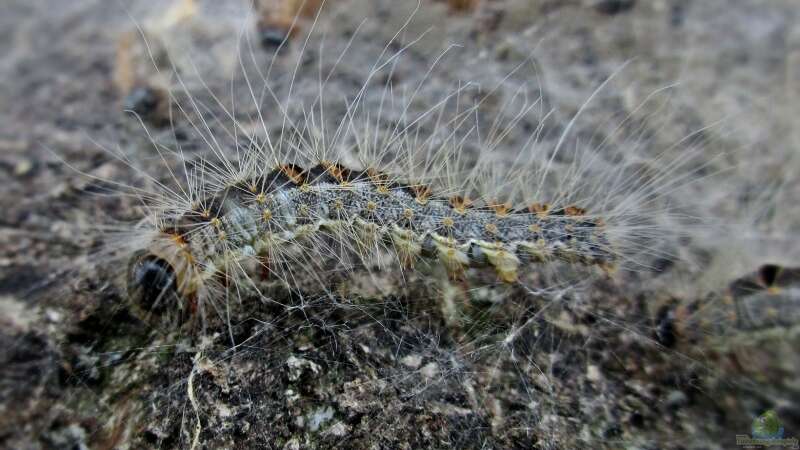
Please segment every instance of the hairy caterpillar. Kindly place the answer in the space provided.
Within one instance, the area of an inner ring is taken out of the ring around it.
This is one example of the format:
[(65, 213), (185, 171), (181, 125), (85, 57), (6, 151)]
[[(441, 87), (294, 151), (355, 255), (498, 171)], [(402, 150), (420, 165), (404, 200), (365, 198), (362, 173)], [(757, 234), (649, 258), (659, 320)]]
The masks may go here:
[[(510, 160), (499, 158), (515, 151), (499, 151), (508, 135), (541, 106), (542, 99), (529, 100), (529, 88), (500, 86), (469, 101), (478, 92), (468, 83), (442, 95), (432, 106), (411, 112), (428, 75), (421, 77), (409, 98), (398, 97), (391, 79), (404, 52), (386, 55), (386, 46), (352, 101), (334, 119), (323, 107), (326, 78), (315, 101), (296, 118), (268, 84), (257, 99), (246, 66), (240, 61), (245, 86), (255, 107), (248, 125), (223, 107), (220, 111), (232, 118), (233, 128), (211, 129), (203, 113), (208, 107), (191, 98), (172, 97), (179, 120), (187, 121), (212, 149), (211, 155), (192, 162), (178, 154), (187, 185), (144, 193), (149, 225), (138, 228), (131, 243), (127, 277), (129, 297), (148, 315), (175, 307), (192, 315), (227, 303), (232, 288), (239, 297), (248, 289), (263, 299), (273, 300), (257, 285), (275, 280), (293, 292), (331, 293), (338, 291), (337, 281), (358, 267), (381, 266), (401, 273), (411, 271), (424, 259), (440, 265), (452, 279), (466, 280), (469, 267), (490, 267), (500, 282), (525, 284), (531, 267), (555, 262), (608, 269), (633, 262), (637, 253), (665, 236), (667, 231), (655, 229), (645, 211), (667, 191), (688, 176), (637, 169), (609, 174), (611, 165), (600, 154), (567, 147), (572, 120), (550, 145), (540, 143), (547, 116), (522, 140)], [(132, 53), (128, 35), (122, 59), (142, 73), (155, 66), (154, 77), (163, 81), (167, 69), (179, 75), (173, 83), (185, 89), (186, 70), (167, 57), (167, 65), (153, 65), (153, 44)], [(501, 111), (511, 111), (506, 123), (495, 121), (485, 137), (479, 131), (483, 102), (505, 89)], [(270, 129), (262, 117), (265, 97), (284, 115), (279, 129)], [(180, 24), (193, 14), (186, 2), (178, 2), (179, 12), (166, 14)], [(364, 89), (381, 75), (390, 80), (370, 98)], [(399, 103), (400, 116), (382, 114), (384, 105)], [(162, 21), (155, 28), (161, 35), (176, 26)], [(139, 31), (146, 45), (152, 32)]]
[[(164, 292), (164, 282), (185, 298), (208, 295), (209, 285), (227, 274), (255, 263), (264, 273), (285, 264), (289, 248), (306, 243), (314, 248), (325, 244), (318, 234), (333, 239), (338, 246), (348, 246), (366, 260), (384, 244), (393, 250), (404, 266), (411, 268), (420, 256), (434, 257), (452, 274), (459, 274), (468, 266), (490, 265), (504, 282), (515, 282), (521, 265), (558, 259), (574, 263), (604, 265), (612, 263), (616, 257), (602, 229), (603, 223), (573, 205), (552, 212), (549, 205), (534, 203), (525, 211), (512, 210), (509, 202), (495, 203), (476, 208), (471, 200), (462, 196), (438, 199), (426, 185), (404, 185), (392, 179), (391, 175), (369, 168), (360, 173), (349, 170), (337, 163), (322, 163), (306, 171), (294, 165), (268, 166), (269, 159), (256, 158), (252, 169), (238, 175), (238, 182), (211, 193), (200, 191), (185, 209), (157, 212), (158, 227), (141, 258), (133, 262), (129, 278), (131, 294), (142, 291), (143, 303), (156, 305)], [(213, 178), (204, 173), (200, 178)]]

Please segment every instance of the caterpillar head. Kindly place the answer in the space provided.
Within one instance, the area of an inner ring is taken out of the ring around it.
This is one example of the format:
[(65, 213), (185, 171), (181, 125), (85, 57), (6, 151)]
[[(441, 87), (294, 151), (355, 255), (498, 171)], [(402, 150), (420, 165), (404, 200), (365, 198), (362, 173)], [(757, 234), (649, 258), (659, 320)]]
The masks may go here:
[(128, 297), (135, 312), (142, 318), (147, 320), (164, 316), (171, 317), (176, 310), (183, 317), (183, 312), (192, 312), (196, 292), (196, 274), (195, 265), (188, 249), (168, 237), (155, 239), (150, 246), (134, 253), (129, 260), (127, 274), (127, 285)]
[(127, 277), (128, 294), (130, 299), (141, 308), (147, 311), (155, 312), (163, 310), (167, 305), (177, 294), (177, 277), (174, 269), (169, 262), (155, 255), (143, 250), (138, 252), (130, 259)]

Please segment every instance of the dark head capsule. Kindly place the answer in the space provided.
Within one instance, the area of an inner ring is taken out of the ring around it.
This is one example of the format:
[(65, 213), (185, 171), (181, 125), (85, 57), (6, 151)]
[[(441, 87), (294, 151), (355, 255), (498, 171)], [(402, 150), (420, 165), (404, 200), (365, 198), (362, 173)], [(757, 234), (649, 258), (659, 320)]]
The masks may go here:
[(165, 260), (146, 252), (139, 252), (131, 258), (128, 273), (128, 293), (131, 300), (140, 308), (148, 312), (163, 310), (177, 295), (177, 280), (175, 272), (171, 265)]

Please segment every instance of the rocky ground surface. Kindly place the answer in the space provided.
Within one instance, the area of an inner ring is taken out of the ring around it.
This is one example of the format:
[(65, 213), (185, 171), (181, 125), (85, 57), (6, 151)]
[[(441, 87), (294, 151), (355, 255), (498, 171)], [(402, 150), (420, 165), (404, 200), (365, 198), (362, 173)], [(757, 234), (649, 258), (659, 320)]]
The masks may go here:
[[(109, 155), (114, 148), (147, 166), (161, 166), (140, 123), (122, 110), (118, 75), (120, 36), (166, 7), (143, 1), (128, 7), (87, 1), (11, 1), (0, 17), (0, 310), (0, 446), (6, 448), (540, 448), (735, 448), (736, 434), (749, 434), (753, 418), (775, 409), (787, 436), (800, 437), (800, 280), (795, 275), (799, 213), (796, 206), (800, 100), (800, 10), (793, 0), (659, 0), (487, 1), (475, 12), (450, 13), (444, 3), (424, 3), (401, 40), (424, 34), (393, 74), (398, 84), (426, 73), (432, 58), (450, 43), (463, 44), (458, 57), (444, 57), (419, 96), (424, 109), (428, 94), (461, 79), (498, 81), (532, 53), (537, 72), (509, 77), (512, 83), (538, 82), (557, 121), (565, 124), (602, 81), (620, 69), (597, 103), (583, 114), (580, 130), (597, 130), (612, 117), (656, 118), (659, 126), (633, 127), (644, 148), (668, 147), (695, 130), (713, 128), (693, 143), (713, 155), (725, 151), (712, 167), (725, 176), (689, 189), (699, 205), (736, 229), (736, 234), (703, 233), (680, 245), (687, 262), (665, 262), (663, 273), (598, 278), (589, 288), (551, 308), (551, 300), (510, 291), (503, 307), (472, 305), (475, 327), (455, 330), (442, 316), (437, 299), (400, 293), (373, 304), (344, 298), (338, 307), (323, 302), (293, 311), (257, 303), (236, 306), (234, 326), (212, 325), (204, 337), (143, 322), (127, 306), (119, 261), (97, 258), (102, 241), (92, 226), (136, 218), (136, 199), (109, 195), (109, 180), (135, 184), (138, 174)], [(357, 37), (329, 89), (334, 94), (359, 85), (354, 81), (398, 29), (416, 3), (345, 1), (325, 13), (325, 51), (315, 37), (304, 56), (310, 68)], [(222, 8), (192, 30), (208, 38), (197, 66), (209, 83), (237, 68), (231, 49), (238, 36), (220, 24), (241, 30), (236, 8)], [(186, 122), (170, 127), (150, 126), (154, 139), (192, 151), (203, 146)], [(636, 108), (652, 91), (676, 83), (669, 115)], [(276, 90), (286, 86), (293, 64), (278, 62), (274, 68)], [(280, 125), (277, 113), (263, 111), (270, 130)], [(279, 59), (299, 55), (300, 41), (294, 41)], [(257, 57), (267, 62), (275, 50), (256, 47)], [(597, 137), (588, 131), (583, 136), (618, 143), (616, 133)], [(318, 77), (301, 66), (299, 78), (312, 82)], [(375, 18), (353, 34), (363, 15)]]

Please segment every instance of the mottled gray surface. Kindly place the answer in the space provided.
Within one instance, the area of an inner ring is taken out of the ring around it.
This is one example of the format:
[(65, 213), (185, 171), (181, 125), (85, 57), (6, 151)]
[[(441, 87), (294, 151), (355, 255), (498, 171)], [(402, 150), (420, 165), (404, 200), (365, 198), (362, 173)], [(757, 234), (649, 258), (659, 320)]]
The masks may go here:
[[(443, 4), (424, 5), (399, 41), (406, 44), (430, 28), (391, 73), (399, 87), (413, 88), (447, 44), (464, 44), (443, 57), (414, 99), (420, 111), (463, 79), (491, 87), (511, 73), (504, 90), (486, 101), (485, 120), (510, 117), (501, 105), (515, 86), (541, 86), (545, 110), (555, 109), (542, 139), (554, 140), (597, 86), (626, 63), (581, 115), (572, 141), (602, 147), (606, 165), (637, 147), (643, 168), (664, 150), (673, 158), (685, 146), (700, 148), (709, 161), (699, 176), (711, 179), (682, 186), (688, 211), (712, 217), (678, 248), (678, 261), (660, 261), (661, 275), (648, 271), (593, 282), (559, 299), (499, 286), (473, 289), (455, 317), (449, 308), (461, 299), (452, 285), (407, 292), (385, 274), (373, 274), (392, 294), (371, 302), (351, 298), (323, 299), (292, 309), (257, 302), (231, 303), (232, 327), (213, 322), (204, 341), (188, 329), (153, 328), (130, 313), (117, 275), (125, 271), (125, 261), (96, 256), (100, 236), (90, 226), (139, 217), (137, 198), (106, 195), (110, 186), (75, 171), (114, 181), (148, 185), (137, 172), (109, 156), (113, 148), (159, 176), (167, 177), (140, 123), (122, 113), (113, 82), (115, 41), (132, 23), (120, 6), (89, 2), (17, 1), (3, 7), (0, 28), (0, 260), (0, 444), (9, 448), (190, 448), (199, 416), (204, 448), (317, 448), (344, 445), (360, 448), (585, 448), (734, 448), (736, 434), (748, 434), (752, 418), (773, 407), (791, 436), (800, 436), (799, 336), (795, 314), (799, 296), (789, 280), (778, 292), (726, 295), (724, 285), (768, 262), (792, 265), (798, 256), (797, 159), (800, 76), (800, 13), (794, 0), (616, 1), (491, 1), (475, 16), (449, 17)], [(377, 18), (364, 24), (326, 91), (331, 100), (358, 89), (364, 74), (416, 3), (353, 1), (326, 16), (327, 35), (311, 39), (289, 109), (295, 115), (318, 93), (318, 63), (329, 69), (364, 14)], [(185, 121), (173, 129), (151, 130), (155, 140), (200, 155), (206, 146)], [(273, 68), (274, 90), (285, 94), (300, 46), (294, 44)], [(232, 91), (212, 82), (236, 64), (235, 56), (220, 50), (218, 67), (198, 67), (217, 93)], [(666, 99), (637, 108), (653, 91), (675, 83)], [(280, 130), (280, 112), (267, 108), (261, 110), (271, 132)], [(522, 123), (509, 138), (510, 146), (529, 135), (533, 123)], [(222, 116), (209, 94), (200, 95), (209, 116)], [(368, 89), (363, 107), (376, 107), (381, 89)], [(215, 12), (218, 34), (235, 9)], [(536, 70), (512, 71), (531, 54)], [(243, 123), (253, 107), (237, 98)], [(343, 101), (325, 109), (332, 118), (342, 114)], [(149, 2), (129, 9), (141, 21)], [(548, 271), (535, 287), (553, 286)]]

